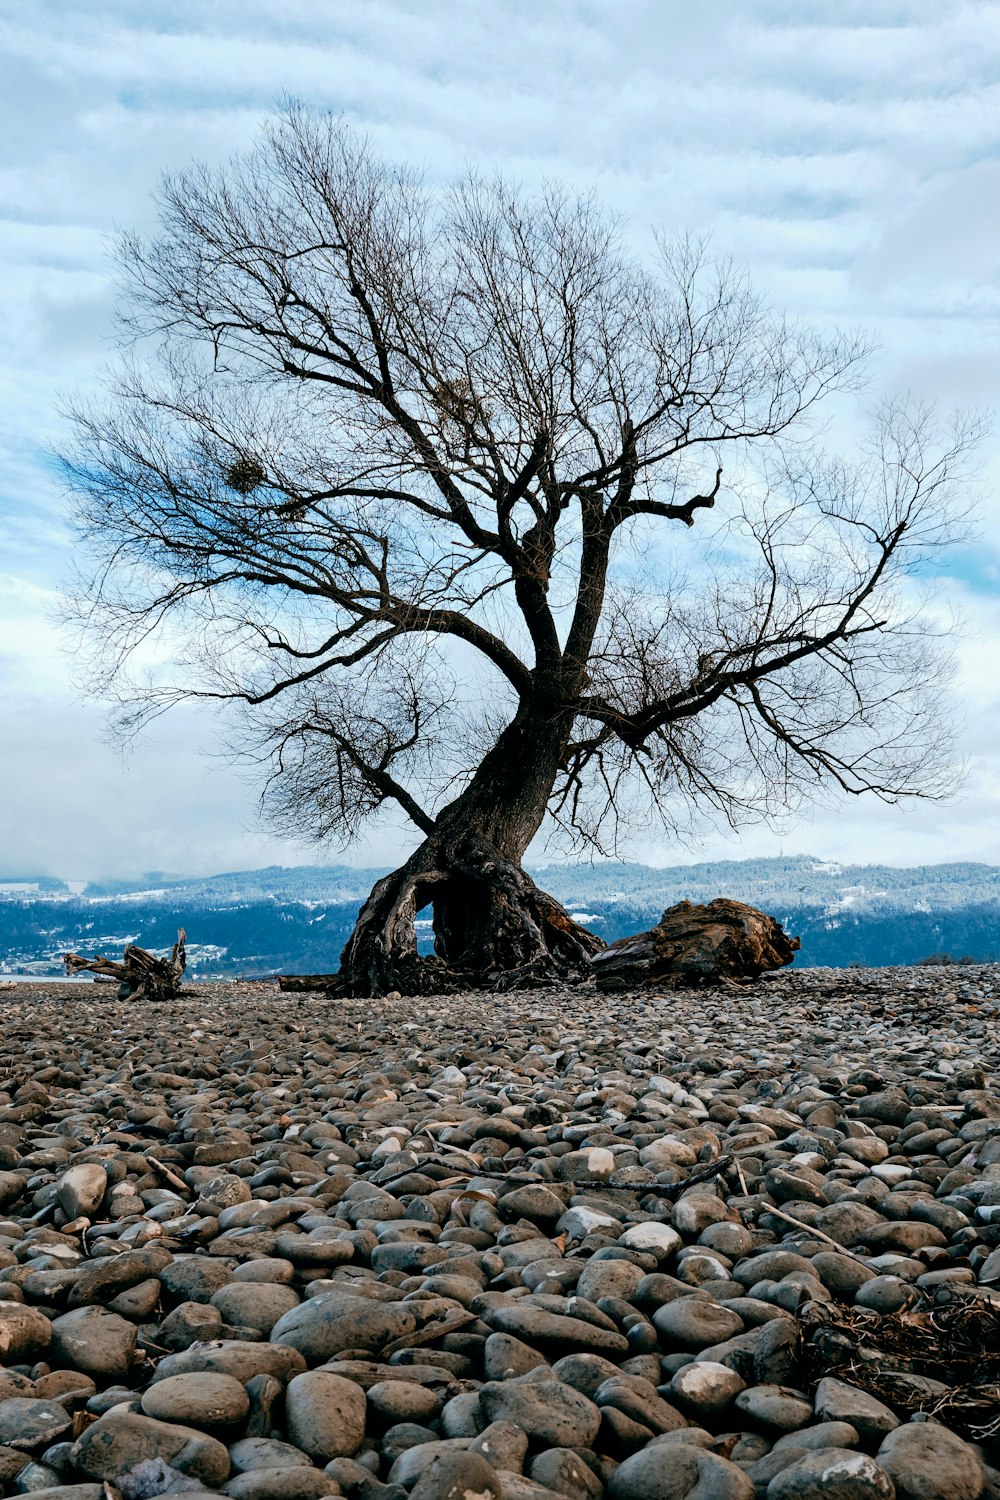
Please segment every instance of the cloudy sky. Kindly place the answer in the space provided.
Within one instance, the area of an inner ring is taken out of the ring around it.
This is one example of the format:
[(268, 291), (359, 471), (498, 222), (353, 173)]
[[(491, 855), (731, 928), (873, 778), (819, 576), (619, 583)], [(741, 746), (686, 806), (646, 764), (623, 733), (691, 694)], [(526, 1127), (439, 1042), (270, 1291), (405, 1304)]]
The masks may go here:
[[(60, 441), (59, 396), (90, 388), (112, 350), (110, 231), (150, 223), (150, 194), (160, 172), (199, 158), (218, 162), (244, 145), (283, 92), (340, 111), (369, 130), (387, 154), (418, 161), (443, 178), (471, 163), (500, 166), (529, 184), (551, 175), (589, 186), (631, 219), (638, 237), (650, 223), (712, 235), (715, 250), (742, 259), (777, 306), (820, 323), (860, 324), (880, 340), (869, 396), (906, 390), (942, 404), (1000, 407), (1000, 5), (973, 0), (701, 0), (454, 0), (78, 0), (0, 1), (0, 875), (47, 873), (79, 878), (162, 869), (195, 873), (316, 859), (314, 850), (273, 839), (256, 821), (253, 786), (211, 753), (218, 726), (191, 711), (162, 722), (127, 758), (105, 742), (101, 705), (81, 703), (54, 610), (69, 558), (66, 522), (46, 452)], [(916, 863), (957, 858), (1000, 860), (1000, 437), (987, 449), (980, 541), (950, 559), (943, 591), (966, 618), (958, 649), (968, 780), (952, 805), (888, 810), (875, 803), (823, 809), (788, 830), (709, 840), (687, 851), (654, 841), (634, 851), (660, 864), (699, 857), (803, 851), (830, 858)], [(392, 858), (400, 848), (391, 830), (356, 851), (359, 864)]]

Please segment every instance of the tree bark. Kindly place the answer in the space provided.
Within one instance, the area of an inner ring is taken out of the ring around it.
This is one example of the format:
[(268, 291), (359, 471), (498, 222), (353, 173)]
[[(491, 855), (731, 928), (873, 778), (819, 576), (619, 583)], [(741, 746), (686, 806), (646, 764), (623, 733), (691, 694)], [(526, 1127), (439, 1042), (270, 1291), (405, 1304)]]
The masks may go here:
[[(574, 921), (559, 903), (540, 889), (521, 867), (521, 859), (542, 821), (569, 730), (562, 712), (536, 704), (521, 710), (484, 759), (469, 786), (442, 811), (427, 838), (399, 870), (377, 882), (359, 914), (356, 927), (342, 954), (336, 990), (344, 995), (369, 996), (390, 993), (431, 993), (486, 986), (505, 989), (587, 974), (591, 955), (604, 947), (603, 940)], [(429, 904), (433, 911), (434, 955), (417, 954), (415, 923), (417, 914)]]

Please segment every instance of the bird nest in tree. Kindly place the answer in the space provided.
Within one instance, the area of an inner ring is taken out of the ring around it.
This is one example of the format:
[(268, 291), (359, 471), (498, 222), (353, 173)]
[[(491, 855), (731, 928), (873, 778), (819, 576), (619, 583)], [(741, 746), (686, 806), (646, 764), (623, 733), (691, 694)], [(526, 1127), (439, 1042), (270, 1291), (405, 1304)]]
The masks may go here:
[(431, 394), (434, 404), (445, 420), (469, 429), (489, 416), (467, 378), (459, 377), (453, 380), (442, 380), (433, 387)]
[(942, 1421), (975, 1442), (1000, 1439), (1000, 1302), (980, 1291), (955, 1287), (942, 1305), (917, 1292), (912, 1303), (895, 1313), (881, 1314), (863, 1308), (811, 1303), (806, 1320), (805, 1362), (814, 1381), (826, 1376), (838, 1377), (909, 1416), (919, 1412)]
[(245, 456), (241, 456), (233, 461), (225, 471), (225, 481), (229, 488), (244, 496), (249, 495), (261, 486), (266, 481), (266, 471), (255, 459)]

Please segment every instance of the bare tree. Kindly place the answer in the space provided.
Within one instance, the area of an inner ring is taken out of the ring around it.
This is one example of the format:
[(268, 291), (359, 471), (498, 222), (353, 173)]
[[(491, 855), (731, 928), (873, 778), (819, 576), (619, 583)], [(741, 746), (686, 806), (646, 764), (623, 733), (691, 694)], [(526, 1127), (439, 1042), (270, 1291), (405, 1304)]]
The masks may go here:
[[(66, 458), (87, 570), (76, 601), (103, 690), (115, 683), (132, 726), (184, 697), (241, 704), (249, 737), (272, 759), (267, 795), (273, 815), (292, 832), (345, 841), (394, 803), (423, 840), (401, 868), (375, 885), (342, 957), (343, 990), (359, 994), (525, 978), (582, 967), (600, 942), (531, 881), (520, 861), (548, 815), (567, 836), (608, 848), (623, 814), (677, 819), (685, 807), (708, 807), (731, 821), (777, 811), (825, 783), (886, 798), (940, 794), (950, 773), (937, 707), (940, 657), (907, 581), (951, 536), (967, 482), (974, 423), (941, 436), (927, 413), (886, 408), (855, 463), (832, 462), (814, 447), (813, 409), (829, 392), (854, 385), (866, 350), (860, 338), (822, 335), (773, 316), (736, 269), (713, 265), (690, 243), (666, 246), (649, 266), (624, 248), (619, 228), (593, 201), (550, 186), (530, 200), (499, 179), (468, 178), (442, 194), (382, 160), (341, 122), (290, 107), (250, 153), (219, 172), (198, 168), (164, 182), (159, 239), (123, 241), (130, 348), (102, 406), (77, 411), (78, 445)], [(150, 639), (169, 644), (175, 676), (135, 681)], [(437, 958), (417, 958), (414, 918), (431, 905)]]

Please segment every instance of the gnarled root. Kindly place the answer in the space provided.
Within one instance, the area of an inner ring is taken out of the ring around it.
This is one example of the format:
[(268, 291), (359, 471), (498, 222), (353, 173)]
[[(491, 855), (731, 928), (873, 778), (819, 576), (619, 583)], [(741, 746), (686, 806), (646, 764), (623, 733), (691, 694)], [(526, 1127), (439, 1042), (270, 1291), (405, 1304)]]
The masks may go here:
[[(440, 993), (472, 988), (513, 989), (587, 976), (590, 956), (605, 946), (601, 939), (575, 922), (558, 902), (539, 889), (519, 865), (476, 836), (471, 835), (452, 841), (429, 839), (401, 869), (379, 881), (361, 910), (354, 932), (343, 952), (335, 990), (341, 994), (359, 996), (401, 993)], [(432, 905), (435, 955), (423, 956), (417, 953), (415, 921), (418, 912)]]

